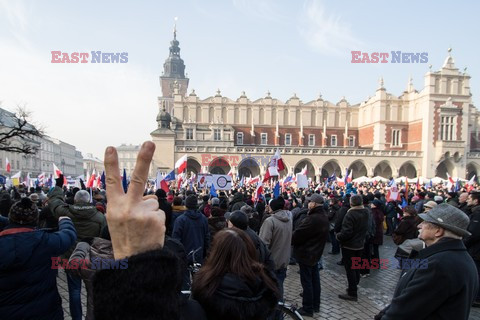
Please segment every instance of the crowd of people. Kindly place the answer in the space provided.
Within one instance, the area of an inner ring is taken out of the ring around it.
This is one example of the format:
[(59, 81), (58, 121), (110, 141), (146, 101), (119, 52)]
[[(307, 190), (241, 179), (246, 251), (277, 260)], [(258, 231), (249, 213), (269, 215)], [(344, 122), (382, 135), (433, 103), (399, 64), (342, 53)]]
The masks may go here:
[[(146, 187), (148, 171), (154, 151), (154, 144), (147, 142), (142, 145), (127, 192), (123, 190), (115, 147), (108, 147), (105, 153), (106, 189), (66, 188), (61, 175), (52, 189), (3, 188), (0, 194), (0, 317), (7, 319), (63, 319), (62, 303), (57, 287), (57, 268), (53, 268), (52, 259), (60, 256), (67, 275), (71, 319), (82, 319), (81, 289), (83, 280), (87, 293), (86, 319), (277, 319), (276, 305), (283, 297), (288, 264), (298, 264), (302, 299), (301, 316), (312, 316), (322, 309), (320, 275), (322, 257), (328, 242), (331, 255), (342, 255), (337, 264), (343, 265), (348, 285), (337, 297), (354, 304), (358, 299), (358, 286), (362, 278), (370, 275), (369, 267), (355, 268), (352, 260), (370, 266), (380, 259), (380, 247), (387, 236), (398, 246), (395, 257), (428, 260), (428, 268), (408, 268), (404, 266), (390, 305), (376, 315), (374, 319), (468, 319), (471, 306), (480, 307), (479, 277), (480, 273), (480, 192), (461, 190), (452, 193), (443, 186), (401, 188), (399, 198), (389, 198), (387, 184), (349, 184), (332, 188), (321, 184), (316, 188), (301, 189), (287, 188), (277, 197), (268, 187), (260, 198), (254, 197), (255, 188), (235, 185), (231, 190), (219, 192), (216, 197), (201, 190), (153, 190)], [(95, 258), (129, 261), (127, 268), (94, 268), (90, 262)], [(85, 268), (68, 268), (79, 261), (87, 261)], [(202, 264), (198, 272), (192, 273), (188, 267), (195, 263)], [(191, 290), (191, 295), (182, 294), (181, 290)]]

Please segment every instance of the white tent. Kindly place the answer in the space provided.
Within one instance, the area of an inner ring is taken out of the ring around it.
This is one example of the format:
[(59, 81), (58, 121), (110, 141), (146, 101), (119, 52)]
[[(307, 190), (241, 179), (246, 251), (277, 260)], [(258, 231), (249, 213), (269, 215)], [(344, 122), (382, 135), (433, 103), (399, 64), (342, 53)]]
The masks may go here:
[(390, 180), (380, 176), (376, 176), (372, 178), (371, 177), (371, 181), (377, 181), (386, 182), (390, 181)]
[(431, 179), (433, 181), (431, 182), (437, 184), (441, 183), (445, 183), (444, 182), (449, 180), (445, 180), (439, 177), (435, 177)]
[(352, 180), (353, 183), (359, 183), (368, 182), (369, 178), (365, 176), (361, 176), (363, 177), (359, 177)]

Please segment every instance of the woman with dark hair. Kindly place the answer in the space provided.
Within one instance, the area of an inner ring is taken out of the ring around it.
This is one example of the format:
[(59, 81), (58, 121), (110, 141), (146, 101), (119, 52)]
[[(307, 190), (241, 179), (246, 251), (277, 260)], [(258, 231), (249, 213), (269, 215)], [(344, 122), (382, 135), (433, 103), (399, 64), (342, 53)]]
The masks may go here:
[(417, 226), (419, 225), (421, 221), (417, 214), (415, 207), (411, 205), (404, 207), (403, 217), (398, 226), (393, 233), (393, 240), (395, 244), (400, 245), (406, 240), (413, 239), (417, 238), (418, 234), (418, 230)]
[(236, 228), (221, 230), (215, 236), (210, 254), (202, 268), (194, 277), (192, 288), (192, 295), (203, 307), (209, 320), (221, 319), (238, 320), (258, 320), (265, 319), (274, 312), (279, 296), (275, 276), (266, 270), (262, 264), (257, 261), (255, 247), (246, 233)]

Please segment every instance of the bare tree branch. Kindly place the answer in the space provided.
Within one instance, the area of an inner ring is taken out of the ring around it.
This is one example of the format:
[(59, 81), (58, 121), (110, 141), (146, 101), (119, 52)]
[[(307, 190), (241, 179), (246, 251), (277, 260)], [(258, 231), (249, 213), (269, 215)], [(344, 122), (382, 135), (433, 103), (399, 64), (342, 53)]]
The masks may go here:
[(30, 114), (25, 107), (18, 106), (15, 113), (10, 112), (0, 108), (0, 149), (9, 152), (28, 154), (35, 154), (38, 150), (40, 143), (34, 140), (37, 138), (42, 138), (44, 134), (43, 130), (36, 127), (30, 121)]

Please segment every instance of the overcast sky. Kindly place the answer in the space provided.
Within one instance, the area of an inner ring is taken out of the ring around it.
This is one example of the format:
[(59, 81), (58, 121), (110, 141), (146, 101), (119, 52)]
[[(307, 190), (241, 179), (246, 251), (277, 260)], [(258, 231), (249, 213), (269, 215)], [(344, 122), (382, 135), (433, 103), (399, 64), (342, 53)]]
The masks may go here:
[[(189, 92), (194, 88), (201, 99), (214, 95), (218, 87), (223, 95), (236, 100), (244, 90), (251, 101), (260, 98), (269, 90), (273, 97), (285, 101), (295, 93), (304, 103), (313, 100), (321, 93), (324, 99), (337, 103), (344, 95), (351, 104), (359, 103), (374, 93), (382, 76), (388, 92), (401, 96), (411, 74), (416, 90), (423, 89), (423, 77), (431, 64), (433, 70), (438, 70), (447, 56), (447, 49), (451, 46), (456, 65), (460, 70), (468, 67), (474, 104), (480, 92), (480, 66), (478, 36), (480, 29), (480, 3), (471, 1), (397, 1), (389, 3), (382, 1), (289, 1), (257, 0), (205, 1), (197, 0), (175, 1), (44, 1), (0, 0), (0, 100), (3, 108), (14, 110), (16, 105), (26, 105), (33, 114), (35, 123), (42, 125), (51, 136), (72, 144), (85, 154), (92, 153), (101, 159), (106, 145), (138, 144), (150, 138), (150, 132), (156, 129), (157, 98), (161, 93), (159, 80), (172, 36), (174, 17), (178, 17), (177, 36), (190, 81)], [(51, 64), (51, 51), (67, 52), (128, 52), (128, 64)], [(382, 64), (351, 64), (351, 50), (366, 52), (428, 52), (428, 63)]]

